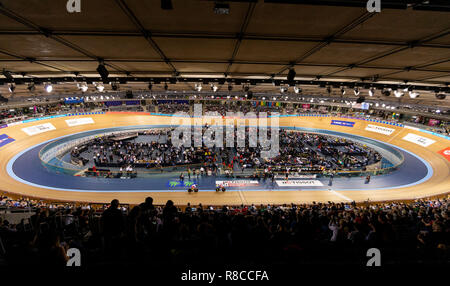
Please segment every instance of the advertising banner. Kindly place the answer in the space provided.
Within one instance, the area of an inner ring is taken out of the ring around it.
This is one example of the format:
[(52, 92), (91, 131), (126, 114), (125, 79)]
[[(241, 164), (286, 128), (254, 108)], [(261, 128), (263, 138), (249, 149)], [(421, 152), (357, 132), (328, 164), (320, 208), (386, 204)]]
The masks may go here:
[(293, 187), (312, 186), (323, 186), (323, 185), (320, 181), (316, 180), (287, 180), (289, 181), (283, 180), (278, 180), (276, 182), (279, 187)]
[(46, 123), (44, 124), (36, 125), (34, 126), (23, 128), (21, 130), (30, 136), (53, 130), (57, 129), (50, 123)]
[(411, 133), (409, 133), (402, 139), (416, 144), (425, 147), (427, 147), (436, 142), (437, 141), (428, 138)]
[(93, 119), (89, 117), (90, 118), (83, 118), (71, 119), (65, 120), (68, 126), (70, 127), (82, 125), (89, 124), (93, 124), (94, 122), (94, 120)]
[(447, 147), (447, 148), (440, 151), (438, 153), (445, 157), (446, 159), (450, 161), (450, 147)]
[(332, 120), (331, 125), (335, 125), (349, 127), (353, 127), (355, 123), (355, 122), (346, 121), (338, 120)]
[(255, 186), (259, 186), (259, 185), (258, 181), (250, 180), (233, 180), (229, 181), (216, 181), (216, 186), (220, 186), (221, 185), (225, 187), (242, 187)]
[(386, 135), (390, 135), (396, 130), (394, 129), (385, 127), (371, 124), (368, 124), (365, 130), (369, 131)]

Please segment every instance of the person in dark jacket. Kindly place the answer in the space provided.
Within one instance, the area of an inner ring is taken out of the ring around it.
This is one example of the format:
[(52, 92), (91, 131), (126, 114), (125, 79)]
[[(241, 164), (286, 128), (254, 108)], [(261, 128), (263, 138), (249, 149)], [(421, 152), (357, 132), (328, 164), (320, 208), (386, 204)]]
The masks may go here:
[(116, 199), (112, 200), (109, 208), (103, 212), (102, 217), (103, 233), (105, 241), (105, 248), (109, 249), (118, 247), (120, 240), (123, 235), (124, 229), (124, 218), (122, 212), (119, 208), (119, 201)]

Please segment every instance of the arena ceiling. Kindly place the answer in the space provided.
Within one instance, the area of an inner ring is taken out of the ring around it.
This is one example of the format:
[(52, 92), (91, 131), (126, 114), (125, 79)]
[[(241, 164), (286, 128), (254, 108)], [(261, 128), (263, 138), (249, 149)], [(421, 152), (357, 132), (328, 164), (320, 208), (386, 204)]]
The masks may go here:
[[(105, 63), (110, 78), (181, 78), (273, 79), (286, 79), (290, 66), (296, 70), (296, 80), (335, 82), (336, 85), (351, 83), (386, 83), (402, 85), (409, 84), (447, 89), (450, 81), (450, 5), (447, 1), (430, 1), (426, 4), (406, 5), (406, 2), (424, 2), (420, 1), (382, 1), (382, 13), (368, 13), (363, 0), (331, 1), (240, 1), (172, 0), (173, 9), (162, 9), (160, 0), (81, 0), (81, 13), (67, 13), (65, 0), (0, 0), (0, 68), (9, 72), (18, 83), (22, 80), (68, 78), (67, 82), (54, 90), (62, 92), (75, 91), (74, 78), (98, 77), (97, 67), (100, 61)], [(193, 90), (194, 83), (179, 81), (171, 86), (172, 90)], [(229, 4), (229, 14), (221, 15), (213, 12), (217, 2)], [(436, 104), (433, 90), (425, 93), (419, 100)], [(263, 84), (255, 88), (259, 91), (275, 91), (272, 84)], [(0, 86), (0, 93), (8, 95), (7, 79), (0, 75), (5, 85)], [(309, 87), (311, 93), (324, 91), (323, 86)], [(26, 85), (18, 86), (16, 91), (26, 93)], [(301, 2), (310, 4), (288, 4), (279, 2)], [(448, 100), (438, 103), (448, 106)]]

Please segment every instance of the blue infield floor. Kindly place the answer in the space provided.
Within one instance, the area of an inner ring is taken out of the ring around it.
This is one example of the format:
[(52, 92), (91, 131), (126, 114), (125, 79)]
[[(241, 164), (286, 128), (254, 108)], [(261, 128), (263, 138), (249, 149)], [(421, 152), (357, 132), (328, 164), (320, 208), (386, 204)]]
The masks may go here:
[[(313, 179), (313, 184), (306, 186), (280, 186), (277, 182), (273, 183), (269, 180), (252, 181), (219, 177), (207, 177), (186, 179), (183, 183), (178, 180), (179, 173), (176, 172), (150, 178), (118, 179), (110, 179), (87, 177), (78, 177), (65, 174), (58, 174), (47, 170), (41, 163), (38, 154), (46, 142), (17, 154), (8, 164), (8, 173), (17, 180), (29, 185), (52, 189), (71, 191), (106, 191), (125, 192), (129, 191), (140, 192), (164, 192), (185, 191), (192, 182), (196, 184), (201, 191), (215, 191), (216, 181), (231, 181), (239, 186), (228, 186), (226, 190), (231, 191), (239, 190), (254, 191), (271, 190), (275, 191), (284, 190), (339, 190), (390, 189), (414, 185), (427, 180), (432, 176), (432, 168), (426, 161), (407, 151), (390, 145), (404, 155), (404, 162), (397, 170), (385, 175), (373, 176), (369, 184), (365, 184), (365, 179), (361, 177), (341, 178), (335, 177), (330, 187), (328, 178), (321, 178)], [(293, 177), (290, 181), (297, 180)], [(280, 185), (283, 180), (279, 179)]]

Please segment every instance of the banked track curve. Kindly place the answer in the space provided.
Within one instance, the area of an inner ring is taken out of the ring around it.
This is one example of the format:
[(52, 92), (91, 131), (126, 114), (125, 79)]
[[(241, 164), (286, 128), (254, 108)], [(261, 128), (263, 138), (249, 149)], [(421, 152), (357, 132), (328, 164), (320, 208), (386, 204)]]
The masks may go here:
[[(176, 117), (149, 115), (149, 113), (108, 113), (104, 114), (92, 114), (53, 118), (19, 124), (0, 129), (0, 134), (5, 134), (15, 140), (0, 148), (0, 190), (17, 194), (51, 200), (105, 203), (116, 197), (123, 203), (137, 204), (143, 201), (146, 196), (152, 196), (157, 204), (163, 204), (169, 199), (180, 205), (188, 203), (195, 204), (201, 203), (205, 205), (240, 204), (264, 204), (301, 203), (354, 200), (358, 202), (367, 200), (376, 201), (399, 200), (406, 200), (448, 193), (450, 189), (450, 162), (443, 156), (441, 150), (450, 149), (450, 140), (442, 137), (416, 130), (393, 125), (356, 119), (325, 116), (299, 116), (279, 117), (280, 126), (300, 127), (330, 130), (345, 133), (349, 133), (385, 142), (404, 149), (415, 154), (425, 160), (433, 168), (433, 176), (424, 182), (413, 186), (400, 188), (371, 190), (369, 184), (365, 190), (317, 191), (312, 190), (260, 191), (243, 191), (219, 193), (211, 192), (200, 192), (192, 195), (186, 192), (104, 192), (70, 192), (31, 186), (20, 182), (10, 177), (7, 171), (8, 162), (17, 154), (26, 149), (52, 139), (75, 133), (98, 129), (122, 126), (139, 125), (152, 125), (185, 124), (187, 119)], [(56, 129), (32, 135), (25, 133), (22, 128), (40, 126), (50, 122)], [(410, 134), (435, 141), (427, 146), (402, 139)], [(66, 120), (79, 119), (91, 117), (94, 123), (69, 127)], [(368, 124), (391, 129), (392, 133), (388, 135), (367, 130)], [(353, 127), (331, 124), (333, 120), (353, 122)]]

